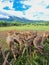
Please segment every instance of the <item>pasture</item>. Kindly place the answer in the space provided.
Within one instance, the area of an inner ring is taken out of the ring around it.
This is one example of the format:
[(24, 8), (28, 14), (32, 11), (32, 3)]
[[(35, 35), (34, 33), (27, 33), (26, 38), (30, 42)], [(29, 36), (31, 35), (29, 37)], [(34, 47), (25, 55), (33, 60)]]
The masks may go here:
[(12, 26), (4, 27), (0, 27), (0, 31), (13, 30), (35, 30), (42, 31), (40, 30), (49, 31), (49, 26), (44, 25), (46, 26), (40, 25), (25, 25), (21, 26)]
[[(41, 54), (35, 52), (35, 50), (33, 50), (31, 57), (28, 53), (28, 52), (27, 50), (23, 57), (22, 56), (21, 54), (18, 59), (15, 61), (14, 59), (14, 64), (12, 65), (49, 65), (49, 40), (45, 43), (45, 47), (44, 50), (46, 54), (47, 52), (47, 56), (45, 53), (45, 55), (41, 55)], [(44, 31), (49, 31), (49, 26), (44, 26), (40, 25), (42, 26), (38, 25), (25, 25), (23, 26), (12, 26), (4, 27), (0, 27), (0, 46), (2, 46), (2, 50), (8, 50), (8, 47), (6, 43), (7, 32), (11, 31), (10, 30), (23, 31), (27, 30), (31, 30)], [(0, 63), (1, 65), (1, 61), (0, 59)], [(48, 42), (48, 43), (47, 44), (47, 42)], [(33, 47), (33, 49), (34, 49), (34, 48)], [(11, 60), (11, 57), (10, 58)]]
[(7, 32), (11, 30), (22, 31), (28, 30), (32, 30), (43, 31), (49, 31), (49, 26), (44, 26), (40, 25), (42, 26), (38, 25), (26, 25), (22, 26), (12, 26), (4, 27), (0, 27), (0, 45), (3, 45), (3, 49), (5, 49), (6, 48), (7, 50), (7, 45), (5, 41), (6, 41)]

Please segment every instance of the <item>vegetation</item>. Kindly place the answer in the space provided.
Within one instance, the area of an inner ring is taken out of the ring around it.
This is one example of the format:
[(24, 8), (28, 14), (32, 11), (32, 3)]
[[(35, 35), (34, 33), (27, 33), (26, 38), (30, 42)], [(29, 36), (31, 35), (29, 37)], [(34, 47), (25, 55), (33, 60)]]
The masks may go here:
[(13, 30), (38, 30), (38, 31), (42, 30), (49, 31), (49, 26), (45, 26), (41, 25), (42, 26), (38, 25), (25, 25), (23, 26), (10, 26), (4, 27), (0, 27), (0, 31)]
[[(49, 29), (49, 22), (41, 22), (43, 21), (35, 22), (37, 21), (31, 22), (19, 22), (13, 21), (15, 22), (9, 21), (2, 21), (1, 19), (0, 24), (0, 31), (9, 30), (44, 30), (48, 31)], [(40, 23), (39, 24), (39, 22), (40, 22)]]
[(19, 22), (10, 22), (4, 21), (0, 21), (0, 27), (5, 26), (18, 26), (22, 24)]
[(27, 22), (23, 22), (19, 21), (21, 22), (17, 21), (19, 22), (15, 21), (2, 21), (1, 19), (0, 23), (0, 27), (5, 26), (15, 26), (26, 25), (42, 25), (49, 26), (49, 21), (39, 21)]
[[(44, 49), (44, 54), (42, 56), (40, 53), (36, 53), (35, 48), (32, 46), (33, 51), (32, 52), (30, 56), (29, 51), (27, 51), (27, 48), (23, 56), (21, 55), (20, 54), (17, 60), (16, 60), (13, 59), (13, 56), (11, 52), (8, 59), (9, 63), (10, 62), (12, 58), (13, 60), (13, 65), (49, 65), (49, 39), (48, 39), (42, 44), (45, 46)], [(0, 21), (0, 33), (1, 31), (14, 30), (36, 30), (41, 31), (39, 30), (49, 31), (49, 22), (45, 22), (44, 24), (43, 22), (37, 23), (39, 22), (33, 23), (26, 23), (14, 22), (10, 22)], [(0, 45), (2, 42), (2, 44), (4, 48), (3, 48), (6, 55), (7, 53), (8, 48), (5, 41), (5, 36), (2, 35), (2, 38), (0, 40)], [(3, 61), (3, 58), (0, 54), (0, 65), (2, 65)]]
[[(49, 39), (47, 39), (43, 45), (46, 46), (44, 48), (44, 52), (43, 53), (45, 54), (41, 55), (40, 53), (36, 53), (35, 50), (36, 49), (32, 46), (33, 51), (32, 52), (30, 56), (29, 51), (27, 51), (27, 48), (23, 56), (21, 55), (20, 54), (17, 60), (14, 60), (13, 57), (14, 56), (10, 53), (8, 60), (9, 62), (13, 59), (13, 63), (12, 61), (13, 64), (11, 65), (49, 65)], [(0, 57), (0, 65), (2, 65), (3, 61), (3, 59), (1, 55)], [(7, 50), (5, 52), (7, 55)]]
[(39, 54), (41, 53), (36, 53), (34, 47), (32, 47), (33, 49), (31, 57), (26, 49), (26, 52), (24, 54), (24, 56), (20, 55), (18, 59), (19, 60), (14, 61), (14, 64), (12, 65), (49, 65), (49, 43), (48, 45), (49, 40), (48, 42), (49, 39), (47, 39), (44, 44), (45, 48), (44, 46), (44, 55)]

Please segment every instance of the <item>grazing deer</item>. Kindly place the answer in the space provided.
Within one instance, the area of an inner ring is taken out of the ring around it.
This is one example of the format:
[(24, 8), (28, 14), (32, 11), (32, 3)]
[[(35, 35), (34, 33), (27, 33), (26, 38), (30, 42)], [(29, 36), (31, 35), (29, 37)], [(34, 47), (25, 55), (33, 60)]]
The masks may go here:
[(42, 34), (38, 35), (37, 36), (34, 40), (33, 43), (35, 48), (39, 50), (38, 51), (42, 54), (42, 52), (44, 48), (42, 45), (45, 41), (48, 37), (49, 39), (49, 33), (45, 32), (41, 35)]
[[(33, 41), (33, 40), (37, 35), (37, 33), (35, 31), (34, 33), (29, 31), (24, 31), (26, 32), (9, 32), (8, 35), (7, 39), (7, 43), (11, 50), (15, 49), (14, 48), (14, 43), (15, 41), (18, 45), (19, 44), (20, 48), (20, 52), (22, 50), (22, 46), (24, 43), (24, 46), (30, 47), (30, 46)], [(15, 58), (15, 55), (14, 56)]]
[[(36, 32), (31, 31), (27, 31), (23, 32), (18, 32), (10, 33), (12, 32), (8, 33), (7, 42), (7, 43), (11, 50), (12, 48), (14, 51), (14, 43), (15, 41), (18, 45), (19, 43), (20, 51), (22, 50), (22, 46), (24, 43), (24, 46), (28, 48), (29, 47), (30, 49), (33, 44), (35, 48), (37, 48), (40, 53), (42, 53), (43, 48), (42, 44), (45, 40), (48, 36), (49, 38), (49, 35), (46, 33), (42, 33), (44, 34), (37, 35), (37, 30)], [(15, 57), (15, 56), (14, 55), (14, 57)]]
[[(7, 45), (8, 43), (9, 48), (12, 52), (14, 56), (15, 59), (15, 61), (18, 53), (18, 49), (16, 52), (16, 49), (14, 45), (14, 44), (16, 37), (15, 37), (13, 32), (9, 32), (8, 35), (7, 40), (6, 38)], [(16, 41), (19, 43), (18, 39), (18, 37)]]

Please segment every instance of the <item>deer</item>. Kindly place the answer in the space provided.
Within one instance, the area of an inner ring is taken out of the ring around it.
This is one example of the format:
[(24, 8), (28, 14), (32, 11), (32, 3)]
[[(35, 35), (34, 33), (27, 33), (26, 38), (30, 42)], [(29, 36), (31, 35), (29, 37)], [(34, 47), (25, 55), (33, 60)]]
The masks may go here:
[(42, 54), (43, 54), (43, 52), (44, 46), (42, 45), (45, 41), (48, 37), (49, 39), (49, 33), (47, 32), (42, 33), (44, 34), (37, 35), (33, 42), (35, 48)]
[[(14, 32), (10, 32), (12, 31), (8, 32), (8, 35), (6, 39), (6, 42), (9, 48), (9, 50), (11, 50), (14, 56), (15, 61), (18, 54), (18, 49), (17, 51), (14, 45), (14, 44), (16, 37), (14, 36)], [(18, 37), (17, 40), (16, 40), (19, 45)]]
[[(31, 44), (32, 44), (34, 38), (36, 37), (37, 33), (33, 32), (35, 33), (28, 31), (24, 31), (26, 32), (9, 32), (6, 40), (9, 47), (10, 47), (10, 51), (11, 49), (13, 53), (14, 46), (14, 42), (16, 42), (19, 46), (20, 49), (18, 50), (22, 51), (22, 45), (26, 46), (24, 47), (29, 47), (29, 49)], [(14, 56), (16, 59), (15, 55)]]

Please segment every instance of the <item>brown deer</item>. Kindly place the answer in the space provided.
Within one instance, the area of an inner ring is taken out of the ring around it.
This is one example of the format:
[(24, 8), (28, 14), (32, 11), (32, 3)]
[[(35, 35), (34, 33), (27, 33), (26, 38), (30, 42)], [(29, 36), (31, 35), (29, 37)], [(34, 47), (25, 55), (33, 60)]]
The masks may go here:
[[(9, 32), (7, 38), (6, 39), (7, 45), (8, 43), (9, 48), (12, 52), (14, 56), (14, 57), (16, 61), (16, 59), (18, 53), (18, 49), (16, 52), (16, 49), (14, 45), (14, 44), (16, 37), (14, 36), (14, 32)], [(16, 41), (18, 42), (19, 45), (18, 37)]]
[[(37, 32), (27, 31), (24, 32), (9, 32), (8, 35), (7, 39), (7, 43), (11, 50), (15, 49), (14, 48), (14, 43), (15, 41), (18, 45), (19, 44), (20, 48), (20, 52), (22, 49), (22, 45), (25, 44), (23, 45), (28, 47), (32, 44), (30, 43), (33, 43), (33, 39), (37, 36)], [(14, 55), (14, 57), (15, 57), (15, 56)]]
[(36, 35), (38, 36), (34, 39), (33, 43), (35, 48), (39, 50), (38, 51), (42, 54), (44, 47), (42, 45), (45, 41), (48, 37), (49, 39), (49, 33), (45, 32), (42, 33), (44, 34)]

